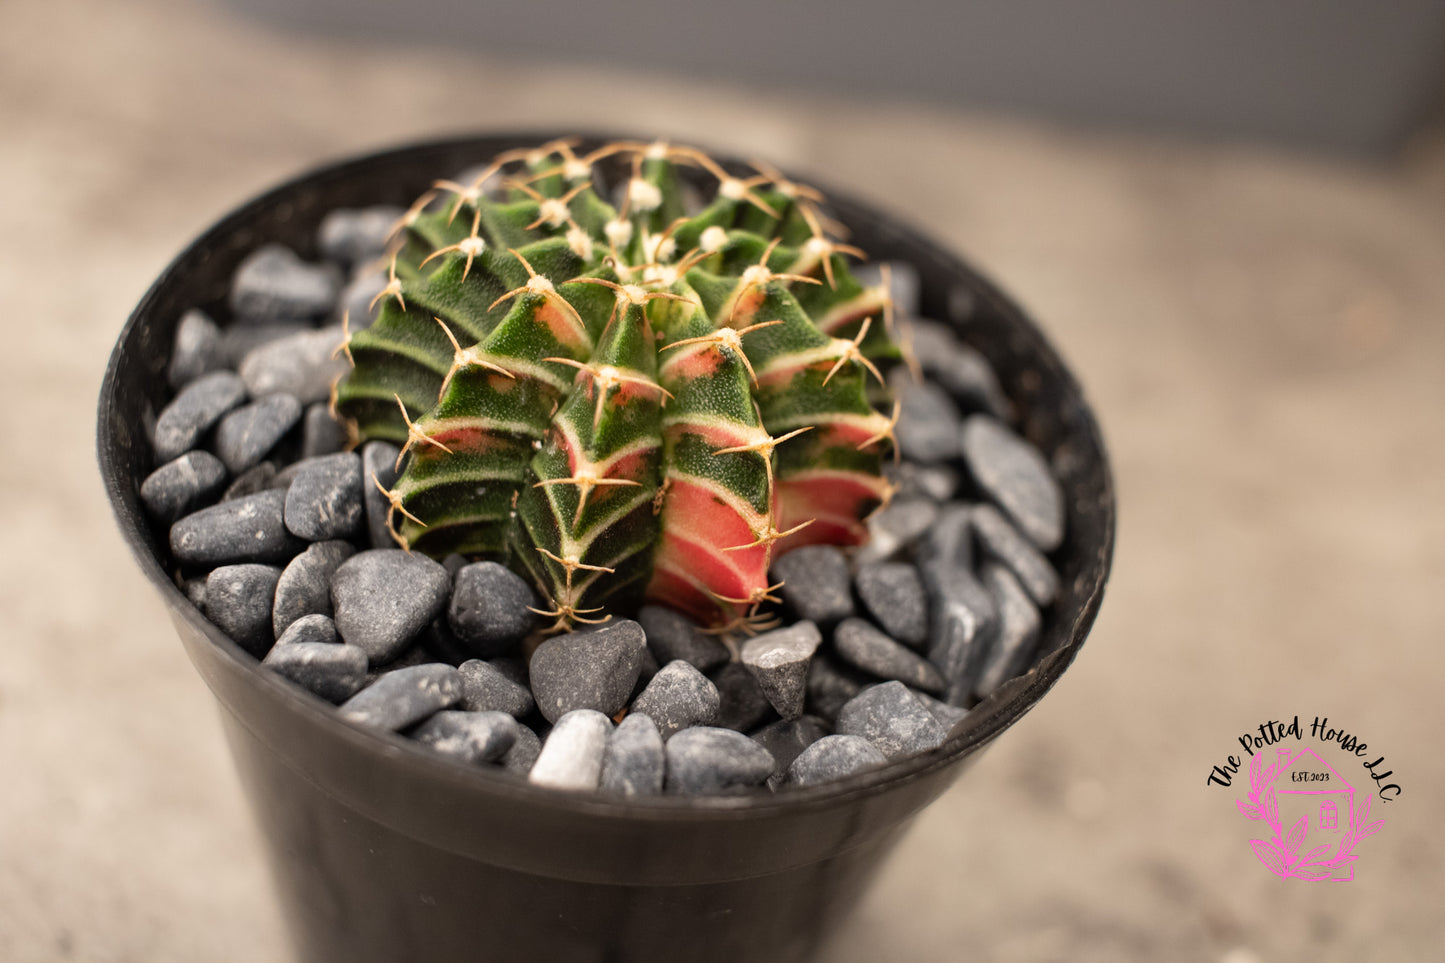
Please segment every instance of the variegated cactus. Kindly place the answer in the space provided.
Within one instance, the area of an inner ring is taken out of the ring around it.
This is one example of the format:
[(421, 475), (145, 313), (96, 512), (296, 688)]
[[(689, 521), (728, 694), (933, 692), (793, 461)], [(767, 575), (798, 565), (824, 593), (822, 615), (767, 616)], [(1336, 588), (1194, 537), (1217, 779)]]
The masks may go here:
[(364, 439), (389, 439), (401, 444), (405, 466), (388, 495), (397, 542), (410, 549), (506, 559), (530, 572), (548, 599), (558, 627), (594, 620), (648, 597), (712, 625), (751, 628), (769, 594), (769, 560), (781, 547), (820, 542), (854, 544), (867, 537), (863, 517), (889, 496), (881, 470), (896, 415), (876, 366), (897, 359), (886, 283), (866, 288), (849, 272), (846, 256), (862, 254), (835, 240), (817, 193), (761, 165), (756, 176), (737, 178), (699, 151), (665, 144), (616, 143), (579, 157), (568, 141), (500, 155), (470, 183), (437, 182), (399, 223), (378, 320), (348, 337), (344, 348), (354, 367), (333, 389), (333, 408)]

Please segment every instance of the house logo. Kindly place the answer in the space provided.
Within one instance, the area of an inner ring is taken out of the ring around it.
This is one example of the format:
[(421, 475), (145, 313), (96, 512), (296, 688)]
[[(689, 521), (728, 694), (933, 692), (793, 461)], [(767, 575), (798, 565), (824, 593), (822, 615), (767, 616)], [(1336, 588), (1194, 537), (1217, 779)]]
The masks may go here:
[(1311, 881), (1353, 881), (1358, 845), (1381, 830), (1383, 819), (1369, 821), (1374, 789), (1359, 791), (1311, 747), (1307, 746), (1293, 750), (1280, 746), (1273, 761), (1266, 764), (1266, 751), (1254, 752), (1249, 769), (1250, 792), (1235, 802), (1240, 813), (1260, 825), (1255, 830), (1265, 836), (1249, 840), (1256, 858), (1276, 876)]

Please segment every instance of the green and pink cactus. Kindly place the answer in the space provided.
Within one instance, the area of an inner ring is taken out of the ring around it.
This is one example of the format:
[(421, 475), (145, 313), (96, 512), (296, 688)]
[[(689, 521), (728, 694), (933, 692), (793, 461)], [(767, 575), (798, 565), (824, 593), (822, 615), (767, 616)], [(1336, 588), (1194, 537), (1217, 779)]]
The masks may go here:
[[(570, 141), (500, 155), (470, 184), (441, 181), (414, 204), (399, 226), (378, 319), (343, 345), (353, 366), (333, 391), (333, 407), (360, 439), (383, 438), (401, 444), (406, 466), (389, 492), (394, 536), (408, 549), (504, 559), (530, 573), (548, 599), (557, 627), (596, 620), (644, 598), (677, 608), (712, 626), (752, 628), (770, 594), (767, 572), (775, 551), (808, 543), (857, 544), (866, 537), (865, 516), (890, 496), (881, 468), (897, 414), (876, 365), (898, 359), (886, 284), (864, 287), (849, 271), (847, 257), (862, 254), (832, 238), (817, 193), (762, 165), (756, 177), (736, 178), (700, 151), (664, 144), (616, 143), (579, 157)], [(679, 168), (696, 168), (716, 189), (688, 208), (697, 186)], [(605, 196), (603, 169), (619, 172), (616, 208)]]

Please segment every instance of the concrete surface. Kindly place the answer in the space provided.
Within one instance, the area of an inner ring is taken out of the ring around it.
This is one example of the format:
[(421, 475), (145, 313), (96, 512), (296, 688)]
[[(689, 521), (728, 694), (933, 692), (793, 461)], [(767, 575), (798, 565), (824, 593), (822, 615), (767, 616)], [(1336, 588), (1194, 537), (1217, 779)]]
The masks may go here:
[[(1276, 961), (1440, 958), (1445, 774), (1440, 758), (1445, 509), (1445, 143), (1423, 144), (1393, 167), (1348, 167), (1300, 157), (1031, 126), (991, 117), (698, 84), (622, 70), (607, 75), (404, 48), (340, 46), (267, 34), (188, 2), (7, 3), (0, 35), (0, 268), (6, 343), (1, 355), (0, 574), (0, 960), (200, 962), (288, 958), (263, 864), (206, 692), (113, 529), (92, 456), (93, 404), (105, 358), (126, 314), (159, 269), (195, 233), (242, 199), (300, 168), (349, 152), (443, 131), (515, 125), (645, 128), (766, 157), (874, 197), (973, 257), (1040, 317), (1096, 401), (1117, 468), (1122, 509), (1116, 570), (1094, 637), (1058, 688), (922, 818), (830, 956), (831, 961), (1078, 960)], [(1385, 754), (1403, 790), (1347, 885), (1278, 881), (1254, 861), (1231, 791), (1205, 785), (1207, 774), (1261, 721), (1324, 714)]]

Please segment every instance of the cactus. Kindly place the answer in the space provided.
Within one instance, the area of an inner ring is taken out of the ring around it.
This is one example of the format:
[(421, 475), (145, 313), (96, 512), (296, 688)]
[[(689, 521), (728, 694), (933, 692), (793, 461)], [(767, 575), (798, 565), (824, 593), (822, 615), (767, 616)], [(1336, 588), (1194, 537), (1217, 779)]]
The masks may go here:
[(849, 272), (847, 257), (862, 253), (836, 240), (817, 193), (760, 164), (756, 176), (737, 178), (699, 150), (663, 144), (614, 143), (579, 157), (571, 140), (497, 156), (467, 184), (439, 180), (399, 222), (377, 319), (341, 345), (353, 368), (333, 386), (332, 407), (359, 439), (382, 438), (401, 444), (405, 468), (388, 491), (393, 535), (404, 548), (507, 560), (530, 573), (547, 598), (557, 628), (604, 620), (608, 612), (649, 598), (723, 629), (760, 627), (762, 604), (776, 599), (766, 577), (771, 557), (782, 548), (811, 543), (857, 544), (867, 536), (863, 518), (892, 494), (881, 468), (897, 415), (877, 366), (898, 360), (886, 283), (866, 288)]

